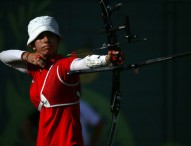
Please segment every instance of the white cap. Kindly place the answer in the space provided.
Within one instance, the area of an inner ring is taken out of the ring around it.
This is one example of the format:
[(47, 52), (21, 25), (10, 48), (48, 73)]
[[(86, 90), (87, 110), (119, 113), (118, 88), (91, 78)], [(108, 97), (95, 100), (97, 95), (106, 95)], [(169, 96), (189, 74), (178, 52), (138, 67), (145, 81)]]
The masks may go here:
[(53, 17), (47, 16), (40, 16), (42, 17), (37, 17), (30, 21), (28, 27), (28, 32), (29, 38), (27, 42), (27, 46), (30, 46), (30, 43), (36, 39), (39, 34), (45, 31), (49, 31), (55, 34), (56, 34), (61, 37), (60, 33), (59, 32), (59, 27), (56, 21)]

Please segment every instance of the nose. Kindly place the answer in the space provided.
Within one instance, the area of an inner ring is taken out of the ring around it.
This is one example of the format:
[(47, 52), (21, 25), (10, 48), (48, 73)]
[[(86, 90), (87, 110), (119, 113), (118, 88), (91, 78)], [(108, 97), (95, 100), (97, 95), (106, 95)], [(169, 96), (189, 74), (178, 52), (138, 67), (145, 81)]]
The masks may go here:
[(44, 35), (43, 37), (43, 41), (47, 43), (50, 41), (50, 37), (48, 35)]

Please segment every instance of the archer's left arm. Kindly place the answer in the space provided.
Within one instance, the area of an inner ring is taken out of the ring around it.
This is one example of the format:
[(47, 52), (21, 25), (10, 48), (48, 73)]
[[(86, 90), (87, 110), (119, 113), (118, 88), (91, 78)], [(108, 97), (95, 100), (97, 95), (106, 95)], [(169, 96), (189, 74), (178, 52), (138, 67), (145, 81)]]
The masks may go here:
[(84, 58), (78, 58), (74, 60), (71, 64), (70, 69), (71, 71), (80, 70), (93, 68), (98, 67), (104, 66), (108, 65), (109, 61), (109, 56), (107, 55), (89, 55)]

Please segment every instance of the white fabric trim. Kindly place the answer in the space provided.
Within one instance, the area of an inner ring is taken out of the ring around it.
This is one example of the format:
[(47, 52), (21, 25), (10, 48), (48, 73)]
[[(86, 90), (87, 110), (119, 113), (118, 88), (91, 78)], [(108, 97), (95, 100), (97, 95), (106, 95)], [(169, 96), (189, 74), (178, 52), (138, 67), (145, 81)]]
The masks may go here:
[(44, 104), (41, 100), (38, 107), (38, 109), (40, 112), (43, 106), (45, 106), (47, 108), (55, 107), (64, 106), (68, 106), (78, 104), (80, 101), (79, 100), (75, 102), (60, 104), (50, 105), (48, 101), (42, 93), (41, 96), (45, 102)]
[(42, 91), (44, 88), (48, 75), (53, 65), (49, 68), (49, 69), (44, 80), (43, 86), (42, 87), (40, 93), (42, 93)]
[(46, 98), (41, 92), (40, 95), (41, 101), (45, 107), (50, 107), (50, 104)]
[(44, 105), (42, 101), (41, 100), (38, 106), (38, 111), (41, 111), (43, 105)]
[[(50, 106), (49, 102), (48, 101), (42, 93), (43, 90), (47, 79), (49, 73), (53, 65), (49, 68), (49, 69), (44, 80), (44, 82), (40, 92), (40, 97), (41, 101), (45, 107), (46, 104), (46, 106), (49, 105)], [(40, 103), (39, 104), (40, 106)]]
[(75, 83), (73, 84), (67, 83), (61, 79), (60, 75), (59, 74), (59, 66), (57, 66), (57, 74), (58, 78), (60, 81), (62, 83), (67, 86), (73, 87), (71, 86), (77, 86), (80, 82)]
[[(50, 105), (50, 104), (46, 98), (42, 93), (43, 90), (48, 76), (51, 69), (52, 69), (53, 65), (49, 68), (49, 69), (44, 80), (44, 82), (42, 88), (40, 92), (40, 96), (41, 102), (39, 104), (38, 108), (39, 112), (42, 108), (42, 106), (44, 106), (48, 108), (53, 107), (63, 106), (67, 106), (77, 104), (79, 103), (79, 100), (75, 102), (60, 104)], [(79, 82), (78, 82), (74, 84), (70, 84), (66, 83), (62, 80), (61, 79), (58, 72), (58, 67), (60, 66), (57, 66), (57, 75), (60, 81), (64, 84), (68, 86), (75, 86), (79, 84)], [(79, 95), (78, 91), (76, 94), (79, 96)]]

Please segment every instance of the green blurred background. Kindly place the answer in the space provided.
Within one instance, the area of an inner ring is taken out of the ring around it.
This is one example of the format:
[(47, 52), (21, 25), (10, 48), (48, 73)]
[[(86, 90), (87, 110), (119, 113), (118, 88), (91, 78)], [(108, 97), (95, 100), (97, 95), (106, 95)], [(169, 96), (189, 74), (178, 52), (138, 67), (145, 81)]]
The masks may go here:
[[(191, 97), (191, 68), (190, 70), (191, 56), (148, 66), (139, 69), (139, 74), (135, 74), (130, 70), (121, 73), (121, 88), (122, 96), (121, 109), (119, 117), (119, 123), (116, 136), (114, 142), (114, 146), (190, 146), (191, 140), (191, 115)], [(99, 48), (106, 42), (106, 36), (97, 32), (104, 27), (101, 15), (101, 9), (99, 5), (99, 0), (67, 0), (63, 1), (55, 0), (43, 0), (39, 1), (35, 0), (20, 0), (16, 1), (10, 0), (0, 0), (0, 51), (11, 49), (18, 49), (27, 50), (26, 43), (28, 38), (27, 31), (28, 22), (36, 16), (46, 15), (50, 15), (56, 18), (60, 26), (60, 30), (63, 37), (63, 41), (60, 45), (59, 52), (65, 55), (78, 49)], [(124, 36), (125, 32), (118, 32), (118, 39), (126, 55), (126, 62), (129, 64), (158, 57), (174, 54), (190, 50), (191, 18), (191, 0), (110, 0), (111, 4), (123, 3), (123, 7), (112, 15), (112, 18), (114, 26), (124, 25), (125, 17), (129, 16), (131, 28), (131, 33), (142, 38), (146, 37), (147, 41), (128, 43)], [(0, 146), (28, 146), (20, 133), (20, 127), (23, 121), (34, 109), (29, 98), (29, 91), (30, 81), (29, 77), (0, 63), (0, 74), (1, 80), (0, 88), (1, 92), (0, 97)], [(104, 72), (88, 75), (82, 75), (83, 96), (95, 109), (101, 113), (105, 120), (105, 127), (101, 141), (100, 146), (106, 145), (109, 134), (109, 128), (111, 121), (111, 115), (109, 107), (111, 91), (111, 72)], [(98, 54), (108, 53), (106, 50), (94, 52)]]

